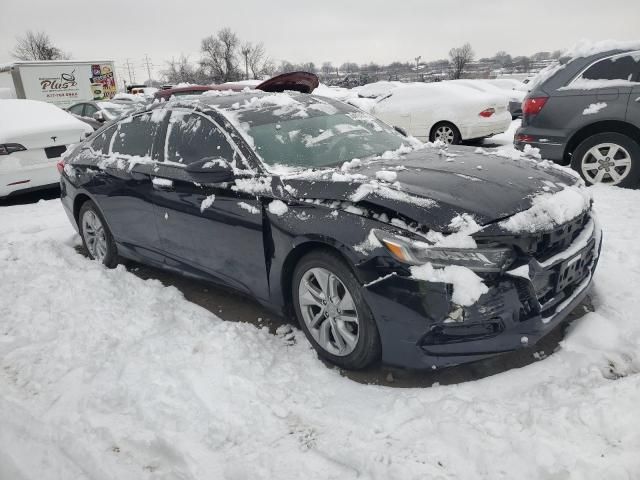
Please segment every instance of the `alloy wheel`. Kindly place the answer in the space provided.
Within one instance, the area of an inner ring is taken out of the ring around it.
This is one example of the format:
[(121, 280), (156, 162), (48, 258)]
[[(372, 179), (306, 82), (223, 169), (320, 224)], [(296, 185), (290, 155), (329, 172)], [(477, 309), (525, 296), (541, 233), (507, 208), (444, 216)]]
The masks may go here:
[(623, 181), (628, 175), (631, 169), (631, 157), (628, 151), (623, 147), (617, 144), (611, 143), (602, 143), (592, 147), (586, 152), (581, 161), (581, 168), (583, 176), (591, 183), (602, 183), (610, 185), (616, 185)]
[(358, 316), (352, 295), (339, 277), (332, 272), (324, 268), (317, 267), (307, 270), (302, 277), (298, 288), (299, 302), (301, 313), (308, 330), (320, 347), (332, 354), (338, 356), (346, 356), (353, 352), (358, 342), (359, 334), (359, 323)]
[(436, 129), (434, 137), (435, 137), (435, 140), (439, 140), (447, 144), (452, 144), (454, 140), (455, 136), (454, 132), (452, 128), (446, 125), (442, 125)]
[(106, 233), (103, 225), (96, 213), (92, 210), (86, 210), (83, 215), (82, 220), (82, 232), (84, 240), (91, 257), (98, 261), (102, 262), (107, 254), (107, 242)]

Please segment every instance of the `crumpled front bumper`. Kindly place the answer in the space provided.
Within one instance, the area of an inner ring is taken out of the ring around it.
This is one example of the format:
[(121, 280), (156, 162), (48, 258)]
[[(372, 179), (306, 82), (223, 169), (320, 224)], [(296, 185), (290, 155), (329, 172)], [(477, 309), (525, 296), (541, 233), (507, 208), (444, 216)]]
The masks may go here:
[(490, 288), (474, 305), (464, 308), (464, 318), (455, 320), (451, 319), (451, 312), (459, 307), (451, 302), (452, 286), (447, 284), (426, 282), (393, 274), (368, 285), (364, 289), (365, 297), (376, 319), (382, 342), (383, 360), (384, 364), (414, 369), (430, 369), (475, 361), (534, 345), (566, 318), (584, 299), (588, 293), (598, 260), (602, 241), (602, 231), (593, 217), (577, 238), (565, 250), (542, 262), (532, 258), (518, 267), (507, 272), (487, 284)]

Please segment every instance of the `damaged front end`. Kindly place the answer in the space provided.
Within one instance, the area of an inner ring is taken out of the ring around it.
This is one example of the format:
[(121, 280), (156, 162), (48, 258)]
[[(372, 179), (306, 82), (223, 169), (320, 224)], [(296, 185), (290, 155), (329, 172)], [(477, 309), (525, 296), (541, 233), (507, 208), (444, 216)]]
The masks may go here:
[[(418, 242), (407, 241), (388, 233), (375, 235), (393, 257), (406, 265), (393, 275), (389, 274), (365, 285), (366, 299), (377, 319), (383, 343), (383, 361), (388, 364), (420, 369), (435, 368), (469, 362), (533, 345), (560, 323), (587, 295), (599, 256), (602, 235), (594, 214), (590, 208), (575, 219), (550, 229), (533, 233), (511, 233), (494, 229), (483, 229), (473, 234), (476, 248), (426, 248)], [(473, 281), (478, 279), (482, 289)]]

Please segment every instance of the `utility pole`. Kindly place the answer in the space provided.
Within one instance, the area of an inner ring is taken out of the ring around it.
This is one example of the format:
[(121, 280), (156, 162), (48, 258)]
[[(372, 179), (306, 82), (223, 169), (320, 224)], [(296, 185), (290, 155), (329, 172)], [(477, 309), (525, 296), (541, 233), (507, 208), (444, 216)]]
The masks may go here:
[(127, 67), (130, 84), (134, 84), (135, 82), (135, 71), (134, 69), (134, 74), (132, 77), (131, 64), (128, 58), (127, 58), (125, 63)]
[(242, 47), (241, 52), (244, 57), (245, 61), (245, 79), (248, 80), (249, 78), (248, 58), (250, 53), (251, 53), (251, 48), (250, 44), (247, 44)]
[(148, 74), (148, 80), (150, 84), (149, 86), (153, 86), (153, 81), (151, 76), (150, 65), (150, 60), (151, 60), (148, 55), (149, 54), (145, 54), (145, 59), (144, 57), (143, 61), (146, 65), (147, 70)]
[(421, 57), (420, 55), (414, 58), (416, 62), (416, 79), (420, 78), (419, 75), (419, 64)]

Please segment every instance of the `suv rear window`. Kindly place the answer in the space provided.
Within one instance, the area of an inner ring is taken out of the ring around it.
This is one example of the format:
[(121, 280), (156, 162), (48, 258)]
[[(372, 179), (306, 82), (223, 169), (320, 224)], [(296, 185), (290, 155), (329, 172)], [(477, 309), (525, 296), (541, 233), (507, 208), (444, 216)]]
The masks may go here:
[(102, 153), (104, 155), (109, 155), (109, 148), (113, 135), (116, 130), (116, 126), (112, 127), (107, 129), (102, 132), (93, 139), (91, 143), (91, 148), (96, 152)]
[(583, 73), (582, 78), (590, 80), (622, 80), (633, 81), (637, 80), (638, 74), (639, 63), (635, 61), (633, 57), (629, 55), (621, 56), (607, 58), (599, 61), (590, 67)]

